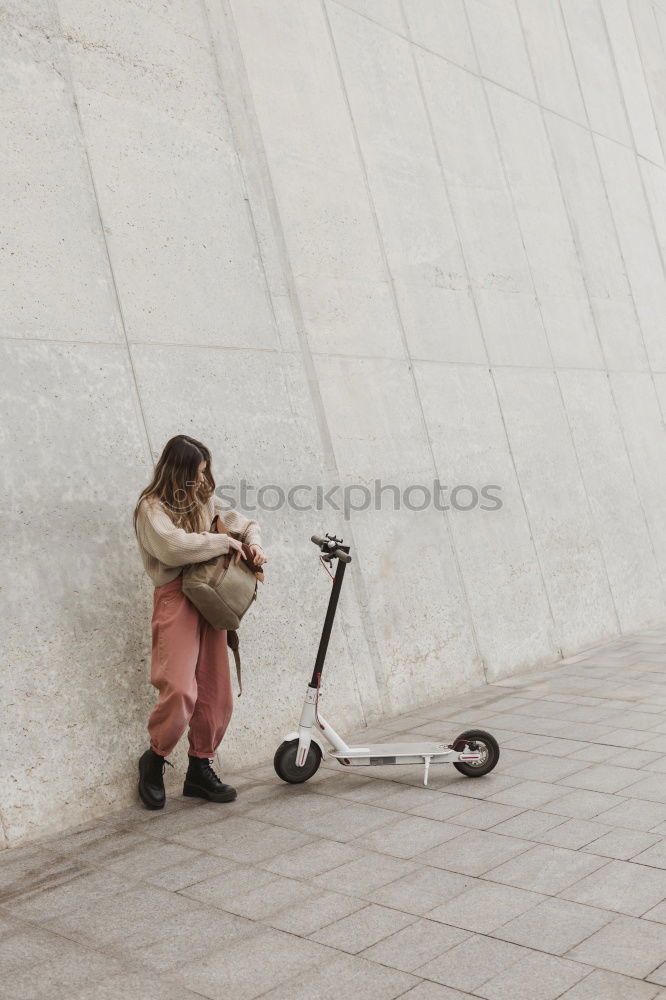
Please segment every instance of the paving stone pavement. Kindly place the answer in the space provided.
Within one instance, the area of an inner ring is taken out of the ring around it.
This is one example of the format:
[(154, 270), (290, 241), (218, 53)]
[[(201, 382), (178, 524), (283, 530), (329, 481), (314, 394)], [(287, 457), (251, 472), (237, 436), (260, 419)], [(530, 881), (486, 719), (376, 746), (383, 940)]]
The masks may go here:
[(499, 766), (489, 776), (469, 780), (447, 765), (433, 766), (425, 789), (420, 767), (374, 767), (348, 771), (327, 760), (308, 784), (288, 787), (277, 778), (270, 763), (227, 777), (239, 790), (235, 803), (217, 804), (169, 796), (163, 812), (136, 806), (0, 854), (0, 1000), (253, 1000), (342, 1000), (346, 998), (430, 1000), (557, 1000), (666, 1000), (666, 630), (656, 627), (590, 649), (550, 667), (512, 677), (356, 733), (356, 740), (449, 738), (470, 727), (492, 730), (502, 746)]

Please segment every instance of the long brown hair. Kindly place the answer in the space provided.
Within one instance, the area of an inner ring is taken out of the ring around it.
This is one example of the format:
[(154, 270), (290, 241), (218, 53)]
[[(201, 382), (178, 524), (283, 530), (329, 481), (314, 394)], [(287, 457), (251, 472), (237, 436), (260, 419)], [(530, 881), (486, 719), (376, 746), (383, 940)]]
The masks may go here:
[[(203, 443), (186, 435), (181, 434), (173, 437), (167, 442), (155, 467), (152, 481), (140, 494), (133, 516), (134, 530), (136, 534), (139, 508), (143, 500), (154, 500), (160, 502), (173, 522), (188, 532), (204, 531), (204, 506), (215, 490), (215, 482), (212, 475), (210, 451)], [(202, 483), (198, 489), (195, 484), (199, 467), (202, 461), (206, 462)]]

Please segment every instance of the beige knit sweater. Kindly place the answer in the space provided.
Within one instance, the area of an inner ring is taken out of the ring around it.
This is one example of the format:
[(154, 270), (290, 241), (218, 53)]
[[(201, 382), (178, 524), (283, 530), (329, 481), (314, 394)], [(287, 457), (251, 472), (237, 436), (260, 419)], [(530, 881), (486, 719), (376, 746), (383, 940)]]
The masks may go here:
[[(229, 551), (229, 540), (227, 535), (205, 531), (200, 533), (188, 532), (176, 526), (161, 503), (144, 499), (140, 505), (137, 520), (137, 539), (144, 568), (156, 587), (172, 581), (180, 574), (184, 565), (201, 562)], [(233, 509), (224, 508), (219, 498), (214, 493), (206, 504), (206, 523), (211, 524), (215, 514), (219, 514), (226, 528), (236, 540), (252, 544), (261, 545), (260, 527), (257, 521), (246, 517)]]

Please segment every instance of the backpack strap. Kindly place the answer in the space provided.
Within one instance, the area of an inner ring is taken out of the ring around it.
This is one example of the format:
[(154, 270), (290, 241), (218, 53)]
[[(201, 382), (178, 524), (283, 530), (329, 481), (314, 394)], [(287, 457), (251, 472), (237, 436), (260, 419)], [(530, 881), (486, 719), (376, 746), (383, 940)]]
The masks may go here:
[[(232, 651), (235, 663), (239, 689), (238, 698), (242, 695), (241, 662), (239, 650), (239, 638), (237, 630), (227, 630), (227, 642), (228, 646)], [(248, 546), (242, 542), (245, 557), (249, 565), (253, 570), (257, 578), (263, 582), (264, 578), (263, 570), (259, 567), (253, 568), (253, 556)], [(222, 533), (231, 534), (226, 528), (222, 519), (217, 513), (211, 523), (211, 531), (214, 533)]]
[(242, 693), (241, 670), (241, 663), (239, 651), (239, 638), (237, 630), (227, 630), (227, 642), (228, 646), (232, 651), (235, 663), (239, 688), (238, 698)]

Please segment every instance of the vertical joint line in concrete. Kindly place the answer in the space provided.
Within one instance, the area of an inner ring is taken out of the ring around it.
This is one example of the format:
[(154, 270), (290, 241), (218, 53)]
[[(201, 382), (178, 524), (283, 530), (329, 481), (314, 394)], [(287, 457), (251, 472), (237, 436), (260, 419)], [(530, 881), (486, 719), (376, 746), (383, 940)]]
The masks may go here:
[[(490, 82), (482, 72), (475, 36), (470, 20), (468, 11), (465, 6), (465, 18), (477, 68), (477, 74), (483, 94), (489, 121), (493, 131), (499, 161), (501, 165), (504, 182), (506, 187), (524, 254), (526, 264), (532, 285), (532, 289), (551, 363), (551, 371), (555, 372), (555, 363), (535, 283), (526, 248), (504, 159), (485, 83)], [(557, 634), (557, 627), (545, 575), (534, 536), (520, 477), (503, 411), (501, 400), (497, 387), (494, 370), (490, 370), (506, 438), (527, 521), (538, 567), (541, 574), (542, 583), (554, 628)], [(556, 639), (560, 650), (559, 635)]]
[[(392, 302), (401, 336), (405, 358), (407, 360), (413, 389), (427, 443), (434, 472), (438, 473), (434, 451), (414, 371), (407, 338), (394, 280), (387, 253), (369, 180), (368, 173), (353, 113), (325, 0), (320, 1), (341, 89), (351, 126), (356, 152), (361, 168), (378, 245), (387, 277)], [(487, 665), (481, 653), (473, 614), (449, 518), (444, 510), (444, 520), (454, 561), (457, 578), (467, 611), (469, 625), (478, 659), (487, 683)]]
[[(403, 0), (400, 0), (402, 17), (407, 39), (409, 43), (415, 75), (428, 124), (430, 138), (438, 166), (456, 236), (456, 240), (466, 274), (471, 299), (488, 363), (488, 370), (511, 464), (519, 489), (519, 493), (532, 548), (541, 581), (542, 591), (549, 613), (553, 629), (557, 629), (549, 592), (545, 580), (545, 575), (534, 536), (531, 520), (521, 485), (517, 466), (500, 399), (495, 372), (495, 366), (491, 365), (487, 342), (473, 286), (470, 268), (452, 198), (450, 193), (445, 171), (437, 141), (423, 82), (414, 50), (416, 46), (411, 37), (411, 30), (404, 9)], [(481, 80), (480, 66), (475, 45), (473, 51), (478, 72), (470, 74)], [(464, 68), (454, 64), (459, 70)], [(471, 36), (471, 27), (467, 24)]]
[[(661, 264), (666, 286), (666, 263), (655, 221), (650, 197), (649, 197), (640, 163), (637, 142), (625, 96), (610, 33), (603, 6), (598, 0), (600, 16), (603, 24), (606, 39), (630, 136), (632, 141), (636, 171), (638, 176), (644, 201), (648, 214), (655, 243)], [(662, 584), (662, 597), (664, 586), (664, 580), (655, 547), (654, 540), (634, 471), (633, 464), (626, 441), (618, 410), (618, 417), (637, 496), (640, 503), (658, 574)], [(634, 35), (637, 54), (641, 62), (641, 67), (653, 117), (653, 122), (663, 155), (664, 150), (653, 109), (635, 29), (635, 25), (632, 17), (630, 3), (627, 3), (627, 10)], [(654, 393), (659, 412), (663, 415), (661, 404), (654, 380), (651, 361), (646, 347), (641, 325), (638, 321), (644, 345)]]
[[(233, 72), (238, 89), (241, 111), (236, 113), (228, 106), (230, 126), (236, 138), (241, 127), (247, 131), (249, 144), (257, 161), (261, 176), (261, 184), (269, 215), (279, 261), (287, 289), (310, 396), (318, 427), (326, 471), (339, 485), (340, 476), (319, 382), (305, 328), (302, 311), (285, 239), (283, 226), (268, 159), (255, 108), (247, 71), (230, 0), (221, 0), (220, 9), (226, 28), (227, 41), (233, 60)], [(389, 715), (391, 710), (385, 671), (371, 619), (369, 599), (361, 566), (356, 558), (351, 565), (352, 578), (362, 609), (361, 620), (373, 667), (378, 697), (383, 713)], [(365, 722), (366, 712), (356, 673), (353, 669), (360, 708)], [(213, 50), (215, 46), (206, 0), (202, 0)], [(342, 626), (352, 666), (355, 660), (352, 644), (342, 622)], [(225, 91), (220, 62), (216, 54), (215, 58), (220, 88)], [(353, 529), (350, 521), (345, 530), (356, 549)], [(250, 209), (252, 200), (247, 179), (243, 176)], [(258, 255), (262, 257), (255, 227), (254, 229)], [(236, 148), (240, 171), (243, 175), (243, 167)]]
[[(234, 141), (233, 154), (235, 158), (237, 167), (237, 176), (241, 190), (263, 280), (265, 295), (272, 318), (277, 339), (282, 350), (282, 333), (276, 312), (265, 262), (261, 249), (258, 226), (248, 188), (238, 144)], [(214, 66), (219, 88), (219, 99), (225, 110), (231, 134), (235, 135), (235, 124), (232, 117), (230, 102), (223, 78), (221, 61), (214, 35), (209, 12), (206, 0), (200, 0), (201, 13), (207, 32), (211, 56)], [(222, 16), (226, 17), (224, 10)]]
[(76, 91), (67, 42), (65, 39), (57, 0), (52, 0), (61, 45), (74, 104), (77, 123), (93, 196), (116, 303), (132, 378), (134, 394), (143, 429), (151, 465), (154, 459), (148, 427), (142, 402), (135, 368), (130, 346), (122, 303), (104, 223), (98, 191), (88, 149), (87, 141)]
[[(616, 79), (619, 93), (632, 142), (632, 149), (636, 163), (636, 168), (640, 181), (642, 191), (650, 221), (654, 239), (661, 263), (665, 280), (666, 278), (666, 262), (664, 256), (664, 250), (661, 244), (654, 219), (651, 201), (648, 196), (642, 171), (640, 166), (638, 149), (627, 106), (615, 55), (608, 27), (602, 7), (600, 6), (599, 10)], [(634, 36), (638, 50), (637, 40)]]
[[(605, 571), (608, 590), (618, 629), (621, 633), (620, 620), (612, 589), (604, 550), (597, 533), (590, 502), (582, 471), (580, 460), (557, 372), (547, 327), (544, 321), (543, 312), (536, 285), (534, 274), (525, 243), (524, 235), (510, 182), (497, 128), (492, 111), (485, 78), (481, 77), (481, 83), (489, 119), (494, 134), (499, 159), (515, 222), (522, 243), (525, 260), (538, 310), (552, 362), (553, 372), (566, 422), (568, 427), (572, 450), (575, 457), (581, 484), (584, 491), (590, 517), (590, 523)], [(479, 66), (478, 52), (467, 9), (465, 8), (468, 27)]]
[[(648, 99), (649, 102), (656, 134), (661, 149), (664, 162), (666, 165), (666, 151), (662, 134), (655, 112), (654, 103), (646, 72), (643, 54), (636, 29), (636, 23), (632, 9), (632, 5), (631, 0), (627, 0), (627, 8), (629, 19), (631, 23), (636, 45), (636, 50), (640, 61), (643, 78)], [(659, 25), (655, 16), (655, 25), (657, 33), (659, 33)], [(655, 10), (654, 6), (651, 6), (651, 10), (654, 15)]]
[[(553, 172), (557, 181), (563, 208), (566, 215), (570, 238), (575, 252), (582, 283), (585, 290), (589, 313), (594, 329), (598, 346), (604, 365), (610, 395), (616, 417), (638, 501), (640, 505), (657, 572), (663, 589), (664, 581), (657, 557), (654, 541), (636, 477), (620, 411), (618, 405), (610, 370), (590, 292), (584, 264), (575, 228), (572, 224), (571, 214), (564, 191), (554, 151), (552, 139), (547, 123), (544, 109), (521, 15), (518, 0), (514, 0), (515, 8), (522, 36), (529, 67), (538, 100), (541, 120), (548, 146)], [(558, 373), (557, 377), (563, 404), (566, 408)], [(581, 101), (587, 116), (584, 96), (581, 89)], [(640, 324), (637, 316), (637, 325), (640, 330)], [(630, 134), (633, 133), (629, 122)], [(600, 175), (603, 177), (599, 163)]]

